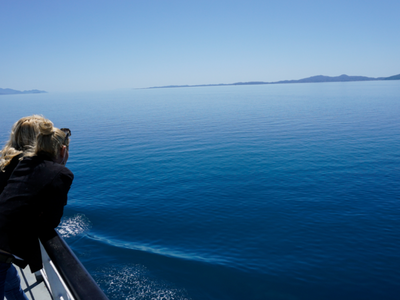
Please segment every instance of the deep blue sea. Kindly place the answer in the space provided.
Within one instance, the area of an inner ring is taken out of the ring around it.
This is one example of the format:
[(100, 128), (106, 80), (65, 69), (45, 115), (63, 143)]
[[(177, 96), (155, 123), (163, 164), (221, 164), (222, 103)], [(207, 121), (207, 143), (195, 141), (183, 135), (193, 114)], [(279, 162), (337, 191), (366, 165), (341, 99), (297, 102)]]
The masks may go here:
[(57, 93), (1, 96), (0, 142), (2, 146), (8, 138), (12, 124), (24, 115), (41, 114), (52, 120), (57, 127), (69, 127), (72, 131), (70, 157), (67, 166), (76, 174), (59, 231), (100, 286), (112, 300), (130, 299), (241, 300), (400, 299), (400, 81), (357, 82), (128, 90), (92, 93)]

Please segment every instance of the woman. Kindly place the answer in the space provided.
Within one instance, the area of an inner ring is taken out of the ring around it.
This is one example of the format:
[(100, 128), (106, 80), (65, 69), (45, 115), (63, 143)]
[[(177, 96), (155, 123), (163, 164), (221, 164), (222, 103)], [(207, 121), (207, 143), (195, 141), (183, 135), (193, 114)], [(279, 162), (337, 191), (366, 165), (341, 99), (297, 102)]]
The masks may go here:
[(39, 123), (39, 132), (34, 150), (24, 154), (24, 159), (20, 161), (9, 178), (6, 186), (0, 196), (0, 299), (2, 299), (6, 280), (4, 274), (12, 268), (12, 263), (24, 268), (26, 264), (30, 266), (31, 272), (35, 272), (42, 268), (42, 262), (39, 242), (39, 238), (45, 239), (50, 236), (59, 223), (63, 213), (63, 209), (67, 201), (67, 195), (73, 180), (73, 173), (65, 167), (68, 158), (70, 129), (61, 129), (54, 128), (51, 121), (44, 120)]
[(10, 138), (0, 153), (0, 195), (3, 190), (11, 174), (18, 163), (23, 154), (31, 151), (36, 142), (36, 138), (39, 132), (38, 128), (38, 124), (44, 120), (45, 120), (42, 116), (36, 115), (31, 116), (23, 117), (14, 124), (12, 128)]
[[(36, 137), (39, 133), (38, 124), (44, 120), (44, 118), (38, 115), (33, 115), (31, 116), (23, 117), (14, 124), (11, 130), (10, 138), (0, 153), (0, 195), (6, 185), (9, 178), (15, 168), (25, 152), (31, 151), (36, 142)], [(0, 273), (0, 300), (3, 296), (2, 290), (7, 290), (6, 295), (8, 299), (26, 299), (20, 287), (20, 280), (17, 271), (12, 265), (8, 270), (6, 274), (2, 274), (7, 278), (5, 286), (1, 287), (2, 282)]]

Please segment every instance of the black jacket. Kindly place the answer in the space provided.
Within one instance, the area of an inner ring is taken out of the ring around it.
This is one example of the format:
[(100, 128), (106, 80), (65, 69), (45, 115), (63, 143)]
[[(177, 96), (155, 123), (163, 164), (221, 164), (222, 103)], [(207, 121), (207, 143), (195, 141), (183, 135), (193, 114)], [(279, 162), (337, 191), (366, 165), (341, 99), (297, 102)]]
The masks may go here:
[(38, 238), (46, 239), (52, 236), (55, 227), (57, 227), (63, 214), (63, 209), (67, 202), (67, 195), (73, 180), (73, 175), (71, 171), (64, 166), (56, 163), (43, 155), (23, 159), (16, 167), (8, 180), (7, 184), (0, 196), (0, 249), (4, 250), (24, 259), (23, 263), (16, 262), (17, 265), (24, 267), (29, 264), (31, 271), (34, 272), (42, 268), (42, 261)]
[(19, 163), (19, 159), (22, 155), (21, 154), (14, 157), (13, 157), (9, 164), (8, 164), (4, 170), (5, 171), (0, 171), (0, 195), (6, 185), (9, 178), (15, 168), (18, 164)]

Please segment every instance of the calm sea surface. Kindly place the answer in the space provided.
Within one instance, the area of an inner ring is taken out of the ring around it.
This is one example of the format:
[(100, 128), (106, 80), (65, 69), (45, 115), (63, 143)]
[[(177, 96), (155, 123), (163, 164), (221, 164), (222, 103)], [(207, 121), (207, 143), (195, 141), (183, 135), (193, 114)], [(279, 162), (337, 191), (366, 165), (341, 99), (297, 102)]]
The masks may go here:
[(0, 143), (4, 145), (13, 123), (21, 117), (33, 114), (42, 114), (53, 121), (57, 127), (69, 127), (72, 131), (70, 158), (67, 165), (75, 175), (60, 232), (110, 299), (190, 299), (194, 300), (217, 299), (237, 300), (256, 299), (296, 300), (331, 299), (400, 299), (400, 81), (367, 82), (269, 85), (117, 91), (98, 93), (75, 93), (1, 96)]

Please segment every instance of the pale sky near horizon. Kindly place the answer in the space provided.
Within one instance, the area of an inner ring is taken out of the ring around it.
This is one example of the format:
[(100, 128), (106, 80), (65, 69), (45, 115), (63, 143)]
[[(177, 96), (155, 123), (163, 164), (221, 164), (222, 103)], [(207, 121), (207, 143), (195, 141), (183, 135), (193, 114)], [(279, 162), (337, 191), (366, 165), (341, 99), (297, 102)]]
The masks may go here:
[(375, 77), (393, 76), (400, 73), (400, 16), (400, 0), (371, 1), (367, 0), (303, 1), (230, 1), (206, 0), (200, 1), (150, 0), (144, 1), (62, 0), (0, 0), (0, 88), (10, 88), (20, 90), (38, 89), (52, 92), (112, 90), (122, 88), (139, 88), (152, 86), (210, 84), (256, 81), (273, 81), (299, 79), (315, 75), (337, 76), (342, 74)]

